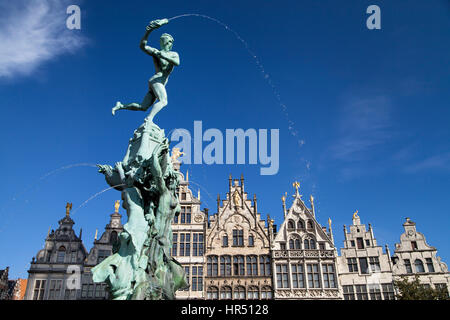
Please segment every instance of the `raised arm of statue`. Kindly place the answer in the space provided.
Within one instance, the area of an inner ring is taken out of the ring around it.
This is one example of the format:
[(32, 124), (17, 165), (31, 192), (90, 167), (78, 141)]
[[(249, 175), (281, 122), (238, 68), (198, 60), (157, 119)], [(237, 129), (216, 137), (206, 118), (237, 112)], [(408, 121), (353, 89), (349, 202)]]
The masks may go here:
[(162, 26), (163, 25), (168, 23), (168, 19), (161, 19), (157, 20), (152, 20), (146, 28), (146, 32), (140, 42), (140, 49), (152, 56), (160, 52), (160, 51), (147, 45), (148, 39), (149, 36), (152, 31)]

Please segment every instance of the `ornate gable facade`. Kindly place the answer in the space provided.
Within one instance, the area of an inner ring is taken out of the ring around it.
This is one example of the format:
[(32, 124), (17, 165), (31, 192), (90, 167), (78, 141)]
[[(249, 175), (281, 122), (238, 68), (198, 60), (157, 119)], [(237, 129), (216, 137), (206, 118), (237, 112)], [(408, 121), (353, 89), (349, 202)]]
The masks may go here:
[(296, 182), (294, 186), (296, 190), (292, 206), (286, 212), (286, 196), (282, 197), (284, 215), (285, 219), (275, 237), (272, 247), (272, 254), (274, 279), (275, 299), (341, 299), (337, 274), (337, 252), (334, 244), (330, 219), (328, 231), (318, 223), (315, 216), (313, 196), (310, 197), (311, 209), (305, 206), (298, 189), (300, 185)]
[(407, 218), (403, 226), (405, 231), (400, 237), (400, 243), (395, 243), (395, 250), (392, 259), (394, 264), (392, 269), (395, 280), (401, 277), (399, 276), (413, 277), (417, 274), (422, 284), (433, 287), (447, 287), (448, 291), (450, 288), (450, 278), (447, 265), (437, 255), (437, 249), (427, 243), (424, 234), (416, 231), (416, 223)]
[(383, 248), (377, 244), (371, 224), (368, 225), (368, 229), (362, 224), (357, 210), (353, 215), (353, 222), (348, 229), (344, 224), (344, 248), (341, 249), (341, 255), (338, 259), (339, 275), (339, 279), (342, 287), (345, 300), (390, 300), (394, 299), (394, 291), (392, 273), (392, 264), (390, 258), (390, 252), (387, 244), (385, 247), (385, 253), (383, 253)]
[(217, 213), (211, 216), (206, 231), (206, 267), (205, 286), (207, 299), (269, 299), (273, 298), (272, 287), (272, 277), (270, 263), (270, 240), (269, 231), (257, 208), (257, 200), (255, 195), (252, 201), (245, 190), (244, 178), (233, 179), (230, 174), (229, 183), (229, 189), (225, 199), (221, 200), (219, 194), (217, 200)]

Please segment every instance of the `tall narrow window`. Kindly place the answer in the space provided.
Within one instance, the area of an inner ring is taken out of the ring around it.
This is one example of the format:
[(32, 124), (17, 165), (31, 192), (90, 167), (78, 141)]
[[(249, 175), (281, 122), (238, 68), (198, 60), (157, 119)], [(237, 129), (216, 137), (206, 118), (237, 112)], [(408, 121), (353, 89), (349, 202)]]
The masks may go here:
[(382, 284), (382, 288), (383, 296), (384, 300), (394, 300), (395, 297), (393, 284), (391, 283), (384, 283), (386, 284)]
[(261, 255), (263, 256), (259, 256), (260, 270), (259, 272), (260, 276), (270, 276), (271, 274), (271, 268), (270, 257), (266, 255)]
[(247, 275), (250, 276), (257, 276), (258, 274), (257, 261), (257, 257), (253, 255), (249, 256), (247, 256)]
[(358, 268), (357, 259), (355, 258), (347, 258), (347, 263), (349, 272), (358, 272)]
[(308, 279), (308, 287), (311, 288), (319, 288), (321, 287), (320, 280), (319, 268), (318, 264), (309, 264), (307, 265)]
[(191, 290), (194, 291), (203, 291), (203, 267), (201, 266), (193, 266), (192, 269), (192, 275), (191, 286), (192, 286)]
[(277, 287), (280, 288), (287, 288), (291, 287), (289, 285), (288, 268), (288, 265), (286, 264), (277, 264), (276, 267), (277, 283)]
[(193, 256), (203, 256), (203, 234), (201, 233), (193, 233)]
[(363, 238), (357, 238), (357, 248), (360, 249), (364, 249), (364, 245)]
[(235, 276), (240, 275), (245, 275), (245, 270), (244, 257), (240, 255), (233, 257), (233, 268), (234, 273), (233, 273)]
[(295, 239), (295, 249), (301, 249), (301, 243), (299, 239)]
[(381, 289), (379, 284), (369, 284), (369, 289), (370, 299), (373, 300), (381, 300)]
[(178, 215), (174, 215), (173, 223), (176, 224), (178, 224), (179, 220), (179, 213)]
[(232, 275), (231, 262), (231, 258), (229, 255), (225, 255), (220, 257), (220, 275), (223, 276), (230, 276)]
[(248, 246), (254, 246), (254, 237), (253, 235), (249, 235), (248, 240)]
[(305, 288), (304, 270), (304, 266), (301, 264), (292, 264), (291, 267), (292, 278), (292, 282), (293, 288)]
[[(189, 266), (184, 266), (184, 270), (186, 277), (187, 283), (188, 285), (192, 284), (190, 282), (190, 270)], [(185, 288), (184, 287), (183, 291), (189, 291), (189, 287)]]
[(64, 263), (66, 251), (66, 248), (63, 246), (62, 246), (58, 249), (57, 256), (57, 263)]
[(412, 250), (417, 250), (418, 249), (417, 244), (417, 242), (415, 241), (411, 241), (411, 244)]
[(344, 300), (355, 300), (355, 298), (354, 287), (351, 285), (344, 285), (343, 288)]
[(408, 259), (404, 259), (404, 262), (407, 274), (408, 273), (412, 273), (412, 269), (410, 260)]
[(369, 273), (369, 269), (368, 265), (367, 258), (359, 258), (359, 262), (360, 266), (361, 274), (367, 274)]
[(181, 224), (185, 224), (186, 222), (186, 208), (185, 206), (181, 206), (180, 218), (180, 222)]
[(434, 265), (433, 267), (433, 262), (431, 258), (426, 258), (426, 262), (428, 270), (428, 272), (433, 273), (431, 272), (435, 272)]
[(207, 259), (207, 275), (210, 276), (218, 276), (218, 257), (216, 256), (208, 256)]
[(369, 261), (371, 272), (380, 272), (381, 270), (379, 260), (380, 259), (376, 256), (372, 257), (369, 257)]
[(289, 242), (289, 249), (293, 250), (295, 248), (294, 244), (294, 240), (292, 239), (290, 239)]
[(178, 235), (177, 233), (173, 233), (173, 238), (172, 251), (171, 255), (173, 256), (177, 256), (178, 252), (177, 251), (178, 239)]
[(187, 206), (186, 209), (186, 223), (189, 224), (191, 223), (191, 206)]
[(226, 235), (224, 235), (222, 239), (223, 245), (222, 243), (223, 247), (228, 247), (228, 236)]
[(323, 264), (322, 267), (322, 271), (324, 286), (326, 288), (336, 288), (336, 285), (334, 265), (332, 264)]
[(310, 249), (309, 241), (310, 240), (306, 239), (304, 241), (304, 249), (306, 250)]
[(34, 291), (33, 296), (33, 300), (43, 300), (45, 291), (46, 280), (36, 280), (35, 283)]
[(357, 300), (368, 300), (367, 288), (366, 285), (355, 285)]
[(239, 230), (235, 229), (234, 231), (233, 229), (233, 246), (242, 246), (244, 245), (243, 240), (243, 230)]

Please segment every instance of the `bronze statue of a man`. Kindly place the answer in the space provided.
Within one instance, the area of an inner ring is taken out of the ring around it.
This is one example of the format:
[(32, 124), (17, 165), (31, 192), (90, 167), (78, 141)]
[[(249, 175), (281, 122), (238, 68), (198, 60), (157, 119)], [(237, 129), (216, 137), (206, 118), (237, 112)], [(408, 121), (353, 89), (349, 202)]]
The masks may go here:
[[(155, 73), (149, 80), (149, 90), (145, 96), (141, 104), (137, 103), (132, 103), (124, 105), (118, 101), (112, 109), (112, 114), (114, 115), (116, 111), (124, 109), (129, 110), (133, 110), (146, 111), (150, 106), (154, 105), (145, 120), (152, 122), (154, 117), (161, 109), (167, 105), (168, 101), (165, 86), (168, 80), (168, 78), (174, 67), (179, 65), (180, 61), (178, 53), (171, 51), (174, 40), (172, 36), (166, 33), (162, 34), (160, 38), (160, 51), (147, 45), (147, 40), (150, 33), (163, 25), (168, 23), (168, 19), (153, 20), (146, 28), (146, 32), (140, 43), (140, 48), (145, 52), (153, 57), (155, 68)], [(156, 99), (159, 102), (155, 103)]]

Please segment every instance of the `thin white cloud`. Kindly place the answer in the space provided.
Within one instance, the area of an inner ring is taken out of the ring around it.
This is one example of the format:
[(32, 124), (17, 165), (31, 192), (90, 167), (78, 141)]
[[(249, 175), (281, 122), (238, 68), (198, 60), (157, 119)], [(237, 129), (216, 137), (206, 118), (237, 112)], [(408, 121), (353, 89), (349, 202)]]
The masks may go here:
[(331, 148), (332, 156), (336, 159), (347, 161), (361, 160), (367, 157), (367, 152), (376, 146), (384, 143), (390, 138), (389, 128), (391, 125), (391, 104), (388, 98), (384, 96), (378, 96), (369, 98), (353, 98), (344, 105), (339, 121), (338, 138)]
[(405, 172), (410, 173), (416, 173), (420, 171), (426, 170), (437, 169), (450, 171), (450, 152), (446, 153), (438, 154), (430, 156), (422, 160), (415, 163), (409, 165), (404, 168)]
[(85, 44), (86, 40), (81, 34), (80, 30), (70, 30), (66, 28), (66, 20), (68, 16), (66, 12), (67, 7), (71, 3), (63, 0), (16, 0), (12, 1), (3, 1), (0, 5), (0, 78), (10, 78), (19, 75), (28, 75), (43, 63), (48, 61), (57, 56), (66, 53), (73, 53)]

